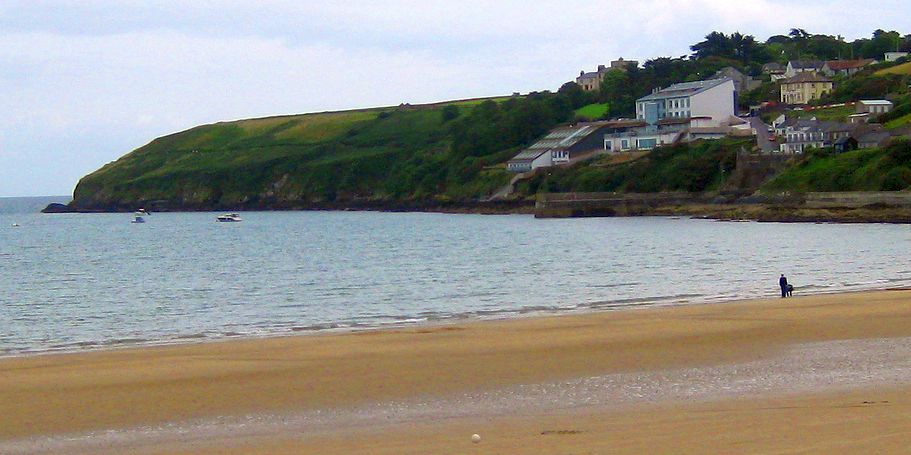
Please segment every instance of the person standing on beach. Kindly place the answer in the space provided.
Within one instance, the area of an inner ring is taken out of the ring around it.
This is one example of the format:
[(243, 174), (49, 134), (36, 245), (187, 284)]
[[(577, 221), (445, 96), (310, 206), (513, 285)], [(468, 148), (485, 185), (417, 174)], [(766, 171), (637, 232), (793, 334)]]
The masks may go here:
[(781, 297), (783, 298), (787, 297), (788, 289), (788, 285), (787, 278), (783, 275), (785, 274), (781, 274), (779, 281), (779, 283), (781, 290)]

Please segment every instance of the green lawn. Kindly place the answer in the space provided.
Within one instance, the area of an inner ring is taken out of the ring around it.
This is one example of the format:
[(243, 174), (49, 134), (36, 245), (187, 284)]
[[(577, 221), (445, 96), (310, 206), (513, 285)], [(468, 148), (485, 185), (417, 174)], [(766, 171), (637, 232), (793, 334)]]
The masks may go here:
[(894, 74), (898, 74), (911, 75), (911, 62), (907, 62), (905, 63), (888, 68), (880, 70), (875, 73), (877, 75)]
[(576, 110), (574, 115), (585, 117), (594, 120), (599, 119), (607, 113), (609, 109), (609, 105), (606, 103), (593, 103), (595, 104), (590, 104)]
[(901, 117), (892, 120), (888, 122), (884, 125), (886, 129), (891, 129), (900, 127), (911, 123), (911, 114), (908, 114)]
[(818, 109), (801, 111), (797, 111), (799, 118), (806, 118), (815, 117), (819, 120), (825, 120), (846, 121), (848, 115), (855, 113), (854, 106), (841, 106), (839, 107), (824, 108)]

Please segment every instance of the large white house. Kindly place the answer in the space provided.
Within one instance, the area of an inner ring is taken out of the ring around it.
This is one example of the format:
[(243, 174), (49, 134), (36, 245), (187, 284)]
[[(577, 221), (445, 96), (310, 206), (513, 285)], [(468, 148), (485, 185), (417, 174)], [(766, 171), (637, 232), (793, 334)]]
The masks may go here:
[(650, 124), (654, 124), (659, 120), (667, 118), (690, 118), (705, 117), (709, 118), (705, 126), (719, 126), (735, 115), (736, 96), (734, 83), (730, 77), (691, 82), (677, 83), (663, 89), (657, 90), (651, 94), (636, 100), (636, 118)]

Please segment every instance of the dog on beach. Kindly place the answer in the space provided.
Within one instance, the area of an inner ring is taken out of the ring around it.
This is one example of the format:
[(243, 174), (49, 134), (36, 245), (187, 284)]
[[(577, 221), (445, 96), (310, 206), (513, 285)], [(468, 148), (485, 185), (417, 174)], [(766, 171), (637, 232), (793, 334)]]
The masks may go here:
[(787, 287), (786, 292), (787, 290), (787, 296), (790, 297), (791, 297), (793, 293), (794, 287), (792, 284), (788, 284)]

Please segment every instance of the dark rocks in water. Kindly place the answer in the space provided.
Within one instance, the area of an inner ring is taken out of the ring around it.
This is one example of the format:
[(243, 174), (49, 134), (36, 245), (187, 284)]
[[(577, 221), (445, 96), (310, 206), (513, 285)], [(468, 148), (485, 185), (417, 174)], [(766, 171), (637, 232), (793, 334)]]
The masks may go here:
[(45, 213), (76, 213), (77, 211), (68, 205), (59, 203), (51, 203), (40, 212)]

